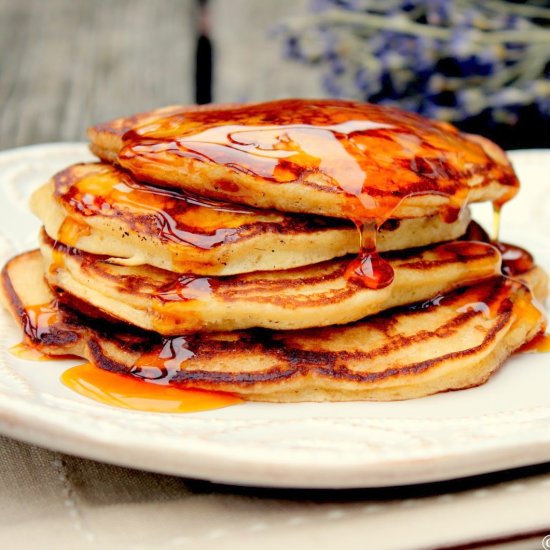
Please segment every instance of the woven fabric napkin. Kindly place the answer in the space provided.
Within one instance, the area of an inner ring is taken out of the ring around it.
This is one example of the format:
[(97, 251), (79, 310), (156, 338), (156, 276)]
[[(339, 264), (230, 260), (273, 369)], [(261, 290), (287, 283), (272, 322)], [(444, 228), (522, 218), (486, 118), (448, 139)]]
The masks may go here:
[(531, 534), (531, 539), (506, 544), (506, 548), (540, 548), (546, 530), (550, 529), (550, 467), (519, 479), (476, 482), (454, 482), (443, 486), (448, 492), (439, 495), (442, 485), (418, 487), (353, 491), (284, 491), (236, 488), (129, 469), (65, 455), (0, 437), (0, 548), (39, 548), (43, 550), (65, 548), (137, 549), (160, 548), (226, 549), (230, 548), (267, 550), (285, 548), (370, 548), (379, 550), (405, 548), (439, 548)]

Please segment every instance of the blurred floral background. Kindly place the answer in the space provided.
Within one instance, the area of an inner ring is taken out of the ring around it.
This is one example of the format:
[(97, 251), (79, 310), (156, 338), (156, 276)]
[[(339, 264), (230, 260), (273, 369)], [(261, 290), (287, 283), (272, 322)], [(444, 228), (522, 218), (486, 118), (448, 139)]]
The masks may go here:
[(17, 0), (0, 0), (0, 148), (47, 141), (84, 140), (86, 127), (99, 121), (175, 103), (260, 101), (285, 97), (346, 97), (398, 106), (457, 124), (462, 130), (484, 134), (507, 148), (550, 147), (550, 0), (157, 0)]
[(483, 132), (506, 146), (524, 146), (547, 140), (550, 120), (550, 11), (548, 3), (521, 3), (499, 0), (474, 1), (470, 0), (312, 0), (307, 14), (290, 18), (279, 26), (278, 32), (283, 38), (286, 58), (321, 67), (323, 88), (330, 96), (351, 98), (402, 107), (430, 117), (452, 122), (466, 130)]

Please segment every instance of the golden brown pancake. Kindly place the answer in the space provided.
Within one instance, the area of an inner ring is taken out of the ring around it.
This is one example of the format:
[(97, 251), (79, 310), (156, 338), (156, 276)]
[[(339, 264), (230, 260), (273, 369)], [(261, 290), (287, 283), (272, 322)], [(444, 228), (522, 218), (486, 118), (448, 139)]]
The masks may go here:
[(177, 274), (149, 266), (123, 266), (110, 263), (102, 257), (89, 254), (54, 242), (43, 232), (40, 238), (47, 280), (53, 287), (60, 288), (116, 318), (168, 336), (193, 331), (235, 330), (253, 327), (277, 329), (291, 329), (347, 323), (392, 307), (427, 299), (437, 294), (500, 274), (500, 254), (494, 247), (480, 242), (457, 241), (410, 252), (390, 253), (386, 258), (396, 274), (393, 282), (385, 288), (373, 290), (346, 276), (350, 258), (337, 259), (291, 270), (252, 273), (225, 277), (201, 277)]
[[(255, 330), (166, 337), (107, 322), (96, 312), (93, 318), (87, 318), (62, 305), (63, 295), (54, 295), (43, 279), (40, 252), (32, 251), (12, 259), (3, 270), (2, 291), (4, 303), (22, 329), (28, 342), (48, 354), (75, 354), (106, 370), (181, 387), (228, 391), (250, 400), (287, 402), (298, 401), (395, 400), (419, 397), (439, 392), (467, 388), (484, 383), (508, 356), (544, 329), (544, 316), (534, 304), (530, 290), (522, 283), (500, 276), (409, 307), (397, 308), (346, 326), (298, 331), (278, 331)], [(541, 268), (534, 267), (520, 276), (542, 301), (546, 296), (548, 280)]]
[[(193, 273), (201, 275), (229, 275), (248, 272), (287, 269), (324, 261), (359, 251), (359, 235), (354, 225), (341, 219), (298, 215), (250, 208), (189, 195), (180, 191), (163, 189), (138, 182), (129, 174), (109, 164), (76, 164), (60, 172), (32, 195), (30, 203), (32, 211), (42, 220), (49, 237), (87, 252), (113, 257), (111, 261), (127, 265), (147, 264), (178, 273)], [(446, 223), (440, 216), (387, 221), (378, 232), (377, 249), (382, 251), (406, 249), (454, 239), (464, 234), (469, 220), (469, 212), (466, 207), (455, 222)]]
[(428, 120), (418, 115), (388, 107), (338, 100), (286, 100), (236, 106), (210, 106), (206, 109), (185, 108), (154, 112), (95, 126), (89, 132), (93, 150), (100, 158), (118, 163), (142, 180), (182, 189), (202, 195), (257, 207), (330, 216), (361, 221), (374, 220), (379, 225), (388, 218), (424, 217), (439, 213), (450, 215), (469, 202), (489, 200), (501, 204), (517, 193), (518, 181), (504, 152), (486, 138), (461, 133), (451, 124)]
[[(116, 163), (117, 158), (116, 153), (121, 147), (121, 137), (127, 132), (133, 128), (153, 121), (161, 117), (184, 112), (187, 110), (192, 111), (217, 109), (223, 105), (207, 104), (205, 105), (173, 105), (159, 108), (149, 112), (138, 113), (127, 117), (122, 117), (103, 123), (95, 125), (88, 130), (89, 135), (97, 138), (92, 140), (92, 146), (100, 158), (112, 163)], [(224, 107), (228, 107), (235, 106), (235, 104), (223, 104)]]

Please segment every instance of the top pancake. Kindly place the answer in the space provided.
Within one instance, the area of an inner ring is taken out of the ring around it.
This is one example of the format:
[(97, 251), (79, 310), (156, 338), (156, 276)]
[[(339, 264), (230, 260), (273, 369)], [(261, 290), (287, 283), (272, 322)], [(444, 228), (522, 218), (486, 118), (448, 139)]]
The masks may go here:
[(283, 211), (320, 214), (363, 222), (375, 220), (379, 225), (388, 218), (422, 217), (438, 213), (451, 216), (468, 202), (489, 200), (501, 204), (516, 194), (518, 185), (514, 172), (504, 153), (493, 143), (481, 137), (461, 133), (450, 124), (428, 120), (418, 115), (387, 107), (337, 100), (288, 100), (237, 106), (214, 106), (204, 109), (174, 107), (96, 126), (89, 130), (93, 151), (103, 159), (120, 164), (139, 179), (165, 186), (181, 188), (203, 195), (264, 208), (273, 208)]

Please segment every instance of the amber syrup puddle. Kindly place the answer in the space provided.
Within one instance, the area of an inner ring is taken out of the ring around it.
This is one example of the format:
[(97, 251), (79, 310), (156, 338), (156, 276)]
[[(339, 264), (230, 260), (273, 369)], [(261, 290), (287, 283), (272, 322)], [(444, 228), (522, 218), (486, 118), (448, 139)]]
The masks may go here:
[(139, 411), (167, 413), (186, 413), (217, 409), (241, 403), (242, 399), (229, 393), (187, 389), (183, 389), (152, 383), (148, 383), (140, 379), (130, 376), (112, 373), (101, 369), (89, 363), (70, 368), (62, 374), (61, 380), (64, 385), (79, 394), (101, 403), (112, 406)]

